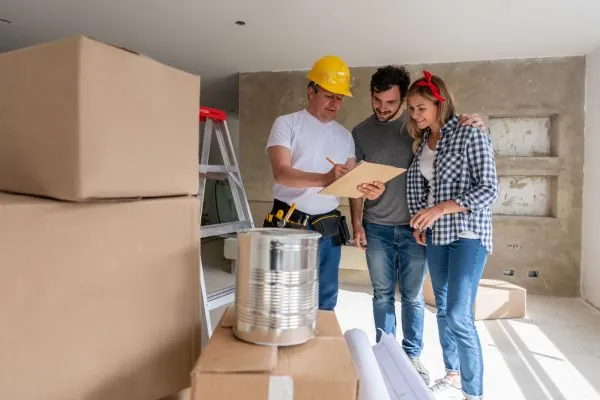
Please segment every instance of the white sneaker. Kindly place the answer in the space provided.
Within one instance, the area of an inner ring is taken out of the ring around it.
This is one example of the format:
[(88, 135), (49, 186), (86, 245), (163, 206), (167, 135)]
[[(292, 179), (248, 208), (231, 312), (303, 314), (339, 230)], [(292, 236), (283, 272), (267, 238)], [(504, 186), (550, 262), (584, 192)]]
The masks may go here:
[(434, 384), (430, 389), (436, 400), (464, 400), (465, 398), (460, 385), (456, 386), (453, 382), (453, 379), (447, 376), (443, 378), (436, 380)]
[(427, 369), (421, 361), (419, 357), (410, 357), (411, 362), (421, 377), (424, 381), (426, 385), (430, 385), (430, 377), (429, 373)]

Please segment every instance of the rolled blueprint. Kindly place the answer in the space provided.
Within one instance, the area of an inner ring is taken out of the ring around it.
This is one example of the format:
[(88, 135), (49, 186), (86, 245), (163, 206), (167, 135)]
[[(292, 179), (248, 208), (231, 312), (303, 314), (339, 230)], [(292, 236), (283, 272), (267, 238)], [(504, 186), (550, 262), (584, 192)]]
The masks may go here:
[(349, 348), (360, 379), (359, 386), (359, 400), (391, 400), (381, 371), (374, 354), (373, 349), (369, 341), (365, 332), (359, 329), (347, 330), (344, 335)]
[(373, 351), (388, 390), (390, 400), (432, 400), (434, 397), (412, 364), (410, 360), (394, 336), (390, 334), (382, 333), (380, 341), (373, 347)]

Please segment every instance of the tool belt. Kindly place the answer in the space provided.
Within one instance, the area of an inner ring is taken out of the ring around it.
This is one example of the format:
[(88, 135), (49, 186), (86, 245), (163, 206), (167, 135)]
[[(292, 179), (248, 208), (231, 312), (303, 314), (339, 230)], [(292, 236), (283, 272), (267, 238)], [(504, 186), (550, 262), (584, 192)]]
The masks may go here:
[(324, 237), (332, 237), (335, 245), (346, 245), (351, 239), (345, 216), (342, 215), (340, 211), (336, 210), (327, 213), (311, 215), (295, 209), (288, 220), (283, 225), (282, 220), (290, 208), (288, 204), (275, 198), (271, 212), (266, 215), (263, 225), (263, 227), (281, 227), (293, 229), (301, 229), (314, 230), (318, 232)]

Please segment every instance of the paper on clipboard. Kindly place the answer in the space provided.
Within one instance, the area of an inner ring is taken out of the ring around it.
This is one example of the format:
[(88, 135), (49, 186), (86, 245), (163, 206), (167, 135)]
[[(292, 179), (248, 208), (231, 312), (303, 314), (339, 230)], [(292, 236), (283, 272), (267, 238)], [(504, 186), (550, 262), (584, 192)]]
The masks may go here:
[(356, 188), (361, 184), (377, 181), (385, 183), (394, 178), (404, 173), (407, 169), (380, 164), (361, 161), (347, 173), (320, 191), (320, 194), (351, 198), (358, 198), (364, 195)]

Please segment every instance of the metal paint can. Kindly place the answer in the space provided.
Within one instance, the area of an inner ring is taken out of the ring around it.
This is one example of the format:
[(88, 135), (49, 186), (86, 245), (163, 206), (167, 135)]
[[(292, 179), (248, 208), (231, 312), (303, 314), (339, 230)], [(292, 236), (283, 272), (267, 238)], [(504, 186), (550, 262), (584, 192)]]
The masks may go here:
[(256, 344), (272, 346), (284, 346), (295, 345), (307, 342), (315, 336), (318, 305), (318, 247), (321, 233), (298, 229), (272, 228), (257, 228), (237, 233), (238, 249), (236, 279), (235, 317), (234, 335), (241, 340)]

